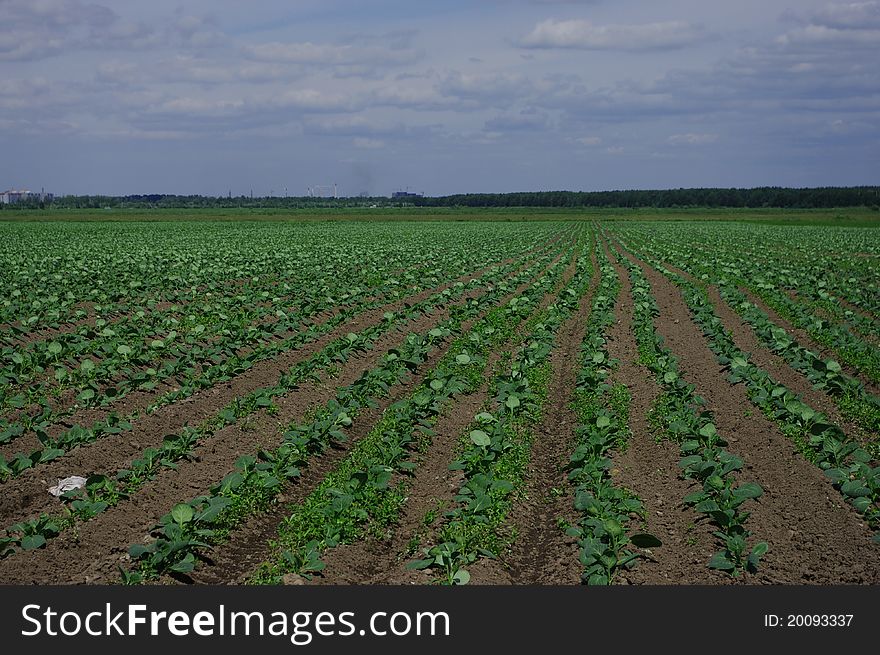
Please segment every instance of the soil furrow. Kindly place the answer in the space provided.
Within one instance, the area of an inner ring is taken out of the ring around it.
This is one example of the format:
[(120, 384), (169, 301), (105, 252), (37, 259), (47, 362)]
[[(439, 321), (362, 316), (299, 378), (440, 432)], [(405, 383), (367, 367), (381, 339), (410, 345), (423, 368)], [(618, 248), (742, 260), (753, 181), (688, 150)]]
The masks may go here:
[[(663, 542), (663, 546), (652, 551), (653, 560), (640, 560), (634, 568), (619, 573), (620, 582), (626, 584), (703, 584), (727, 582), (729, 578), (707, 567), (706, 563), (714, 551), (714, 539), (710, 525), (698, 522), (699, 514), (683, 505), (683, 499), (691, 490), (691, 485), (680, 476), (678, 447), (667, 441), (658, 441), (647, 418), (661, 390), (652, 373), (638, 362), (639, 356), (633, 328), (634, 314), (632, 287), (628, 273), (614, 257), (609, 256), (620, 280), (620, 294), (615, 310), (615, 323), (609, 328), (607, 346), (611, 358), (619, 360), (619, 367), (614, 373), (612, 379), (627, 386), (631, 396), (629, 426), (632, 433), (625, 451), (614, 455), (614, 479), (617, 484), (634, 492), (642, 501), (646, 512), (645, 529)], [(606, 243), (606, 253), (611, 254)]]
[[(267, 558), (270, 553), (269, 541), (277, 534), (277, 526), (290, 512), (290, 508), (305, 499), (337, 465), (360, 439), (367, 435), (387, 407), (396, 399), (405, 397), (415, 389), (423, 376), (428, 371), (439, 361), (446, 349), (441, 352), (436, 350), (420, 368), (418, 373), (394, 394), (394, 398), (384, 400), (378, 408), (366, 410), (358, 416), (355, 427), (349, 431), (349, 441), (339, 445), (308, 467), (294, 484), (289, 486), (279, 503), (269, 512), (256, 516), (243, 527), (234, 532), (229, 541), (216, 549), (210, 567), (201, 567), (191, 576), (195, 582), (214, 584), (232, 584), (244, 582), (258, 564)], [(532, 282), (529, 281), (500, 300), (496, 306), (501, 305), (517, 295)], [(465, 334), (480, 317), (464, 322), (460, 331)], [(560, 258), (556, 256), (554, 263)]]
[[(452, 506), (462, 479), (461, 471), (449, 471), (449, 463), (454, 460), (459, 444), (460, 435), (487, 401), (489, 380), (502, 352), (522, 339), (527, 321), (523, 321), (507, 345), (492, 352), (486, 365), (487, 379), (481, 388), (457, 400), (439, 420), (428, 452), (418, 458), (419, 465), (412, 477), (407, 499), (398, 522), (384, 539), (370, 537), (357, 543), (338, 547), (326, 557), (327, 566), (315, 583), (322, 584), (415, 584), (427, 582), (426, 572), (409, 570), (406, 565), (410, 557), (417, 553), (423, 539), (430, 537), (434, 527), (429, 512), (434, 514), (434, 520), (441, 517), (444, 510)], [(553, 290), (545, 295), (537, 305), (533, 315), (545, 309), (557, 298), (560, 291), (573, 277), (577, 268), (578, 253), (573, 253), (571, 261)]]
[(850, 365), (840, 360), (840, 356), (831, 349), (815, 340), (807, 331), (795, 326), (787, 319), (783, 317), (767, 304), (764, 300), (747, 288), (741, 286), (739, 290), (754, 304), (767, 314), (770, 321), (783, 329), (802, 346), (817, 353), (824, 359), (832, 358), (839, 362), (844, 372), (862, 382), (866, 391), (876, 396), (880, 396), (880, 386), (867, 379), (865, 375)]
[(497, 561), (485, 560), (477, 562), (471, 569), (472, 580), (479, 584), (577, 584), (579, 580), (577, 549), (572, 539), (566, 536), (558, 522), (561, 517), (575, 523), (575, 515), (568, 490), (567, 476), (564, 467), (574, 447), (574, 435), (577, 419), (571, 406), (576, 386), (580, 348), (585, 334), (593, 297), (600, 278), (595, 252), (591, 250), (592, 276), (588, 290), (580, 300), (578, 310), (560, 328), (553, 351), (550, 356), (551, 376), (548, 387), (548, 404), (544, 407), (542, 420), (535, 429), (524, 493), (511, 509), (509, 519), (515, 539), (509, 552)]
[[(255, 363), (252, 368), (232, 380), (233, 386), (240, 377), (263, 379), (264, 374), (269, 377), (279, 374), (271, 372), (277, 368), (276, 362), (288, 361), (289, 357), (296, 357), (302, 352), (301, 359), (310, 356), (338, 337), (349, 332), (356, 332), (379, 320), (382, 314), (418, 302), (455, 284), (485, 274), (492, 266), (502, 266), (512, 263), (515, 259), (508, 259), (471, 272), (438, 286), (361, 313), (317, 340), (278, 354), (273, 358)], [(106, 418), (112, 411), (124, 416), (135, 411), (142, 411), (165, 393), (176, 389), (170, 381), (149, 392), (136, 391), (128, 395), (108, 409), (84, 409), (65, 419), (48, 430), (51, 437), (75, 424), (90, 425)], [(41, 445), (35, 434), (27, 434), (0, 449), (0, 453), (8, 459), (17, 452), (29, 452), (39, 449)], [(181, 401), (201, 404), (204, 396), (223, 383), (222, 382)], [(277, 371), (284, 370), (298, 360), (294, 359)], [(313, 324), (319, 325), (317, 317), (313, 317)], [(244, 393), (264, 385), (258, 384)], [(329, 320), (335, 312), (331, 312), (325, 320)], [(292, 332), (284, 336), (292, 336)], [(225, 397), (229, 394), (220, 393)]]
[(0, 498), (0, 516), (7, 519), (45, 498), (47, 487), (68, 475), (107, 470), (115, 463), (119, 465), (140, 454), (146, 447), (159, 445), (164, 437), (187, 424), (196, 424), (212, 415), (234, 399), (276, 382), (279, 375), (298, 362), (315, 354), (332, 341), (349, 332), (358, 332), (381, 321), (385, 312), (395, 311), (425, 299), (461, 281), (469, 280), (475, 274), (467, 274), (448, 283), (385, 306), (362, 313), (318, 339), (299, 348), (284, 353), (274, 359), (258, 363), (239, 376), (160, 409), (133, 422), (131, 432), (119, 434), (117, 438), (104, 438), (76, 449), (58, 460), (25, 472), (19, 477), (7, 482), (1, 487), (5, 492)]
[(871, 541), (871, 533), (860, 517), (833, 488), (819, 469), (803, 458), (772, 422), (750, 404), (743, 385), (730, 385), (701, 332), (693, 321), (678, 289), (660, 273), (640, 260), (623, 253), (643, 269), (661, 311), (655, 322), (668, 347), (679, 357), (684, 378), (696, 385), (696, 392), (705, 398), (719, 432), (729, 440), (728, 450), (745, 460), (743, 476), (758, 483), (764, 490), (763, 496), (749, 504), (750, 517), (747, 523), (756, 540), (767, 540), (771, 548), (762, 560), (760, 571), (745, 581), (758, 583), (847, 584), (880, 582), (880, 547)]

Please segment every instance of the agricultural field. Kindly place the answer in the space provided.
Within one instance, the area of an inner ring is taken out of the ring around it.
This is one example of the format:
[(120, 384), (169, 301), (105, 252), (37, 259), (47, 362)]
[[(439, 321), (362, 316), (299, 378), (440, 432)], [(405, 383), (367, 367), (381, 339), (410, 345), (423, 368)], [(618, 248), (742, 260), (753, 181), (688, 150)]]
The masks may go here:
[(880, 584), (880, 231), (874, 222), (700, 220), (690, 214), (660, 221), (549, 213), (538, 220), (482, 219), (473, 211), (463, 220), (313, 220), (125, 221), (7, 221), (0, 224), (0, 584)]

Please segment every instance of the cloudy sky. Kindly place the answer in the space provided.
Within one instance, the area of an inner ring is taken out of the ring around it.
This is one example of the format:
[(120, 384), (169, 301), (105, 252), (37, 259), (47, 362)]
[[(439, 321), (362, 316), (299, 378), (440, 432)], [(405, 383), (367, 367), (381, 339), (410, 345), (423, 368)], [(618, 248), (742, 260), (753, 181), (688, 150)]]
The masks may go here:
[(429, 3), (412, 0), (213, 0), (92, 3), (78, 0), (0, 0), (0, 187), (44, 188), (59, 193), (169, 193), (305, 195), (308, 186), (338, 183), (341, 194), (385, 194), (405, 188), (431, 195), (485, 191), (783, 185), (792, 186), (878, 184), (880, 155), (880, 0), (830, 4), (825, 0), (447, 0)]

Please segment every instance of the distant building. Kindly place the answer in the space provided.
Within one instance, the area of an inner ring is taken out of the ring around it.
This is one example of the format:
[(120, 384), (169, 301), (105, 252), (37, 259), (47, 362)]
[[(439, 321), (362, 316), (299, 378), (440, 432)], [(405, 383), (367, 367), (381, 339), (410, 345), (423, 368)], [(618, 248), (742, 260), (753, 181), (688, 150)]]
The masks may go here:
[(12, 204), (25, 201), (30, 201), (51, 202), (54, 198), (54, 194), (42, 192), (32, 192), (28, 190), (8, 190), (0, 194), (0, 204)]
[(421, 198), (422, 194), (417, 193), (413, 193), (405, 191), (396, 191), (392, 193), (392, 199), (402, 199)]

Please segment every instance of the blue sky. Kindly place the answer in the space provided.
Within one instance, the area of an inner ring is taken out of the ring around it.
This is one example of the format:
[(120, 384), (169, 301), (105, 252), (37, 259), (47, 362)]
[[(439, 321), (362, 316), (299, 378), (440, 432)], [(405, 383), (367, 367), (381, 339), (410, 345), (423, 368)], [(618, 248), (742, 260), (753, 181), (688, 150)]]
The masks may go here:
[(304, 195), (308, 186), (338, 184), (341, 193), (386, 195), (404, 188), (433, 195), (486, 191), (784, 185), (793, 186), (879, 184), (880, 155), (880, 1), (833, 3), (809, 0), (669, 1), (603, 0), (455, 0), (446, 2), (314, 0), (245, 2), (220, 0), (91, 3), (78, 0), (0, 0), (0, 187), (44, 188), (57, 193), (171, 193)]

